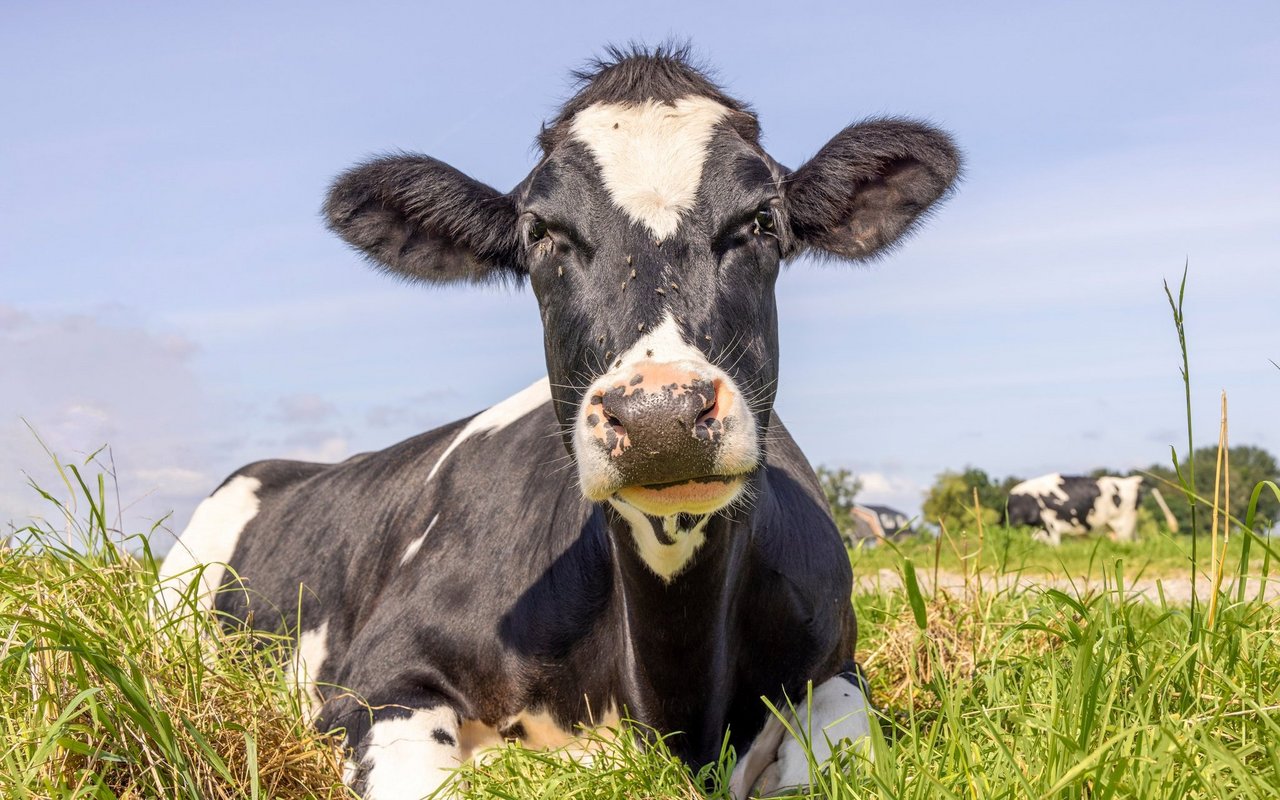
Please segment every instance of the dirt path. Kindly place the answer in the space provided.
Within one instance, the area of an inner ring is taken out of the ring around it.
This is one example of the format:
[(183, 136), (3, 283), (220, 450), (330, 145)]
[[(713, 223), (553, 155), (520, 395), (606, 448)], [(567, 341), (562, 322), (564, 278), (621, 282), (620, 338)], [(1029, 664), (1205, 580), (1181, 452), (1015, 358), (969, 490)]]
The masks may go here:
[[(982, 577), (982, 591), (987, 592), (1055, 588), (1075, 597), (1089, 592), (1116, 591), (1114, 581), (1105, 583), (1099, 579), (1089, 580), (1083, 576), (1055, 577), (1037, 574), (1024, 575), (1008, 574), (997, 576), (988, 574)], [(1143, 577), (1124, 585), (1125, 595), (1135, 595), (1150, 602), (1158, 602), (1162, 592), (1169, 604), (1187, 604), (1191, 598), (1191, 581), (1185, 576), (1167, 575), (1159, 577)], [(896, 570), (882, 569), (875, 573), (855, 575), (856, 589), (868, 591), (883, 591), (902, 588), (902, 577)], [(966, 589), (965, 575), (942, 570), (937, 576), (938, 587), (953, 595), (963, 594)], [(929, 595), (933, 592), (934, 578), (932, 570), (918, 570), (917, 575), (922, 591)], [(1210, 595), (1212, 582), (1208, 577), (1200, 576), (1196, 582), (1197, 597), (1203, 599)], [(1280, 578), (1271, 577), (1266, 588), (1266, 597), (1270, 600), (1280, 599)], [(1260, 584), (1257, 578), (1250, 578), (1246, 587), (1246, 598), (1257, 598)], [(1223, 583), (1224, 589), (1233, 583), (1228, 577)], [(969, 577), (970, 583), (976, 582), (975, 578)], [(1230, 588), (1233, 597), (1236, 589)]]

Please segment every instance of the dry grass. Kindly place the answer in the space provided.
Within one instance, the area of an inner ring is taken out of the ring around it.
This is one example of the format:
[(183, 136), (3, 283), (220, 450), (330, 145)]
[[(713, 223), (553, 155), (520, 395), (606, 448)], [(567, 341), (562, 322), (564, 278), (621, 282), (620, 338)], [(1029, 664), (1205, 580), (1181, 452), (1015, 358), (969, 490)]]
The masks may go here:
[[(869, 675), (876, 703), (887, 708), (926, 710), (937, 709), (940, 700), (933, 687), (946, 684), (954, 691), (973, 681), (978, 670), (1000, 658), (1012, 648), (1020, 655), (1045, 655), (1061, 645), (1054, 638), (1038, 631), (1021, 629), (1032, 617), (1033, 606), (1027, 589), (1019, 587), (993, 592), (980, 589), (981, 578), (971, 577), (960, 592), (941, 588), (931, 596), (922, 598), (927, 622), (923, 630), (917, 623), (904, 591), (865, 593), (858, 598), (860, 626), (859, 657)], [(1008, 634), (1016, 631), (1019, 635), (1013, 640)]]
[(27, 544), (0, 552), (0, 782), (5, 798), (81, 797), (330, 798), (350, 796), (341, 786), (341, 753), (334, 738), (319, 735), (304, 721), (299, 699), (286, 678), (279, 642), (241, 632), (228, 632), (190, 604), (171, 612), (159, 612), (153, 604), (157, 565), (147, 556), (135, 559), (116, 543), (95, 511), (76, 533), (74, 548), (48, 527), (26, 529)]

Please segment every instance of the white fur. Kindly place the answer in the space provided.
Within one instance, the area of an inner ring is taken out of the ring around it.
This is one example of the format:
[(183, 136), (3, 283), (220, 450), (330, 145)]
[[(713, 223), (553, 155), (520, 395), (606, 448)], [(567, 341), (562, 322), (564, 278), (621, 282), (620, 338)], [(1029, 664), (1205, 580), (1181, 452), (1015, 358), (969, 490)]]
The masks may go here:
[(678, 228), (683, 214), (694, 207), (701, 180), (707, 145), (715, 127), (728, 112), (726, 107), (706, 97), (689, 96), (669, 104), (651, 100), (639, 103), (595, 104), (577, 113), (571, 125), (571, 135), (589, 149), (599, 166), (604, 184), (614, 203), (634, 221), (647, 227), (659, 242), (673, 234)]
[(318, 627), (302, 633), (299, 638), (290, 667), (290, 679), (298, 691), (304, 692), (310, 704), (310, 710), (312, 717), (318, 712), (322, 703), (314, 683), (327, 658), (328, 620)]
[(403, 553), (399, 563), (402, 566), (408, 563), (417, 553), (439, 518), (439, 514), (436, 514), (430, 521), (427, 527), (421, 535), (410, 542)]
[(188, 526), (163, 560), (160, 571), (161, 584), (160, 601), (166, 607), (172, 609), (178, 605), (184, 592), (189, 590), (200, 565), (206, 565), (200, 577), (201, 583), (198, 592), (200, 608), (212, 609), (214, 596), (225, 574), (225, 565), (233, 554), (240, 535), (259, 510), (260, 502), (257, 494), (262, 481), (248, 476), (236, 476), (197, 507)]
[[(813, 689), (811, 700), (807, 697), (796, 706), (794, 713), (789, 709), (783, 711), (791, 728), (808, 740), (813, 759), (820, 765), (829, 760), (834, 750), (847, 741), (853, 747), (867, 747), (872, 724), (867, 701), (860, 688), (839, 674)], [(778, 717), (771, 716), (735, 769), (730, 782), (731, 793), (738, 798), (745, 798), (753, 791), (763, 795), (810, 785), (809, 760), (802, 741), (785, 733), (786, 727)]]
[[(1090, 518), (1091, 526), (1095, 529), (1106, 523), (1112, 528), (1115, 540), (1125, 542), (1133, 541), (1136, 529), (1137, 517), (1138, 495), (1143, 478), (1139, 476), (1123, 477), (1105, 476), (1098, 479), (1101, 494), (1095, 503), (1095, 515)], [(1113, 498), (1118, 496), (1121, 504), (1117, 506)]]
[(441, 707), (415, 711), (407, 717), (380, 721), (371, 726), (363, 763), (367, 770), (364, 800), (419, 800), (441, 786), (460, 763), (459, 746), (438, 743), (431, 735), (435, 729), (445, 730), (457, 743), (459, 735), (457, 716), (451, 708)]
[(639, 362), (648, 361), (681, 366), (703, 380), (720, 380), (737, 399), (730, 416), (737, 420), (721, 441), (717, 459), (718, 471), (724, 474), (737, 474), (753, 469), (759, 457), (756, 429), (743, 396), (730, 376), (709, 362), (701, 351), (684, 341), (673, 315), (668, 311), (659, 325), (643, 336), (617, 359), (616, 364), (594, 382), (585, 393), (583, 406), (579, 410), (574, 437), (574, 452), (582, 492), (592, 500), (604, 500), (610, 496), (618, 480), (618, 474), (607, 453), (599, 446), (585, 420), (590, 412), (589, 399), (630, 377)]
[(640, 556), (646, 565), (665, 582), (669, 583), (686, 568), (706, 540), (705, 527), (711, 516), (703, 516), (693, 528), (687, 531), (677, 529), (675, 517), (662, 518), (665, 532), (674, 539), (674, 544), (667, 545), (660, 542), (649, 521), (648, 516), (624, 501), (612, 498), (610, 502), (628, 524)]
[(1052, 473), (1024, 481), (1016, 485), (1010, 490), (1010, 494), (1026, 494), (1035, 497), (1052, 496), (1061, 501), (1066, 501), (1068, 497), (1063, 487), (1063, 481), (1060, 473)]
[(427, 481), (431, 480), (448, 457), (466, 440), (481, 433), (490, 433), (501, 430), (549, 401), (551, 397), (548, 377), (543, 377), (523, 390), (473, 417), (448, 446), (435, 463), (427, 477)]

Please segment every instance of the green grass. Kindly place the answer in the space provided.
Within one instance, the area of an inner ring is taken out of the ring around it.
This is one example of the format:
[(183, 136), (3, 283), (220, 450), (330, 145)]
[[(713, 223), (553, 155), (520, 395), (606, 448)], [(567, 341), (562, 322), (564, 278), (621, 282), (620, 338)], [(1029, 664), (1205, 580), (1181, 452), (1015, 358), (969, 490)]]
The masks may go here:
[[(342, 766), (335, 738), (316, 735), (302, 719), (301, 704), (284, 676), (281, 641), (225, 632), (188, 599), (171, 612), (160, 613), (153, 602), (158, 572), (141, 536), (124, 539), (108, 527), (106, 484), (100, 474), (88, 483), (75, 465), (62, 470), (68, 492), (65, 501), (48, 496), (53, 523), (33, 523), (19, 532), (17, 547), (0, 546), (0, 798), (189, 798), (348, 797), (334, 779)], [(142, 551), (136, 558), (127, 551), (130, 544)]]
[[(1280, 796), (1280, 610), (1255, 595), (1265, 576), (1256, 573), (1243, 596), (1227, 580), (1213, 627), (1186, 605), (1138, 599), (1125, 591), (1135, 574), (1125, 559), (1150, 547), (1182, 550), (1183, 543), (1072, 543), (1065, 560), (1092, 559), (1094, 580), (1078, 592), (1020, 586), (994, 589), (975, 575), (997, 576), (1027, 560), (987, 558), (988, 539), (980, 571), (971, 558), (968, 582), (936, 594), (925, 593), (910, 576), (928, 573), (936, 548), (928, 541), (851, 555), (862, 573), (870, 558), (899, 577), (894, 589), (858, 591), (854, 597), (862, 633), (858, 651), (883, 714), (870, 756), (843, 752), (833, 767), (814, 770), (812, 796), (837, 798), (1259, 798)], [(188, 607), (166, 617), (153, 611), (157, 566), (145, 549), (135, 558), (108, 525), (107, 496), (100, 478), (85, 484), (73, 467), (66, 472), (83, 510), (55, 501), (57, 524), (30, 526), (25, 543), (0, 553), (0, 797), (343, 797), (336, 740), (311, 733), (285, 675), (279, 643), (224, 632)], [(467, 798), (724, 798), (733, 755), (692, 777), (660, 744), (624, 736), (597, 743), (590, 764), (563, 753), (540, 753), (513, 746), (461, 771)], [(1008, 549), (1043, 554), (1049, 549), (1013, 535)], [(1269, 543), (1254, 539), (1252, 561)]]
[[(999, 574), (1020, 573), (1032, 578), (1047, 579), (1083, 576), (1100, 580), (1103, 568), (1123, 559), (1130, 577), (1167, 578), (1187, 575), (1192, 563), (1191, 536), (1167, 533), (1161, 526), (1145, 525), (1138, 541), (1128, 543), (1116, 542), (1106, 536), (1064, 537), (1061, 546), (1055, 548), (1033, 539), (1030, 529), (984, 526), (982, 530), (968, 529), (938, 538), (926, 535), (908, 537), (899, 541), (881, 544), (865, 544), (855, 549), (854, 562), (856, 575), (869, 576), (882, 569), (895, 570), (904, 558), (910, 558), (922, 573), (931, 573), (934, 569), (953, 574), (979, 569), (994, 570)], [(1212, 552), (1202, 542), (1195, 555), (1197, 572), (1203, 577), (1211, 574)], [(1227, 563), (1238, 564), (1242, 555), (1245, 537), (1236, 536), (1227, 543)], [(1265, 551), (1251, 545), (1250, 569), (1261, 571)]]

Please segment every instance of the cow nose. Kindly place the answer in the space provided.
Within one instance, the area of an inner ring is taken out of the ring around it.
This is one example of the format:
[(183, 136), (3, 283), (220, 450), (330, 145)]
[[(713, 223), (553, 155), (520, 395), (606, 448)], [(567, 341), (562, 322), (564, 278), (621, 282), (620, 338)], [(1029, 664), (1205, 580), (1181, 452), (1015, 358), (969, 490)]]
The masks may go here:
[(736, 408), (736, 396), (731, 384), (718, 377), (712, 378), (679, 364), (640, 362), (624, 376), (592, 392), (584, 416), (585, 430), (601, 445), (621, 485), (648, 485), (717, 474), (717, 457), (728, 426), (732, 427), (730, 410)]
[(601, 395), (601, 407), (606, 421), (619, 435), (628, 437), (633, 444), (646, 443), (654, 447), (670, 435), (685, 438), (691, 436), (710, 441), (711, 431), (717, 424), (712, 412), (716, 404), (717, 387), (715, 381), (690, 378), (687, 382), (646, 389), (642, 387), (627, 391), (633, 387), (617, 388)]

